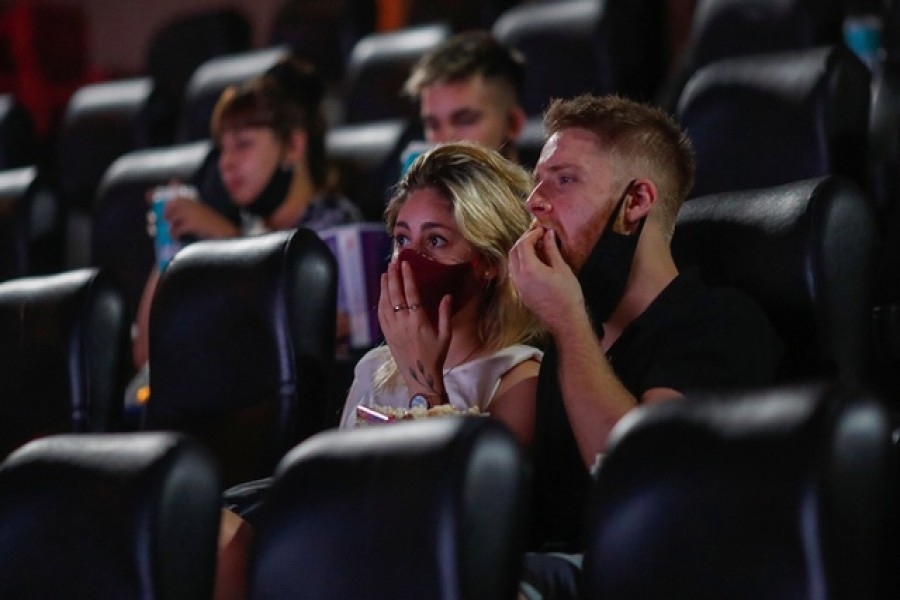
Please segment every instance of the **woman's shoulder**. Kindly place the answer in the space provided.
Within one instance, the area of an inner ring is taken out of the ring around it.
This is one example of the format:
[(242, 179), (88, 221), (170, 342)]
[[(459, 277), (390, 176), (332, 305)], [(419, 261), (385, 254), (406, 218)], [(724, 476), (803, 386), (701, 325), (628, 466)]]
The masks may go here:
[(507, 362), (512, 366), (528, 360), (534, 360), (540, 362), (543, 356), (543, 352), (537, 347), (525, 344), (515, 344), (498, 350), (484, 358), (494, 362)]
[(460, 365), (459, 371), (478, 372), (482, 374), (490, 373), (492, 377), (499, 378), (508, 371), (520, 364), (530, 360), (540, 362), (543, 355), (542, 351), (535, 347), (523, 344), (516, 344), (495, 351), (477, 358), (464, 365)]
[(372, 373), (391, 358), (389, 347), (386, 345), (379, 345), (366, 352), (357, 362), (354, 371), (356, 376), (367, 373)]

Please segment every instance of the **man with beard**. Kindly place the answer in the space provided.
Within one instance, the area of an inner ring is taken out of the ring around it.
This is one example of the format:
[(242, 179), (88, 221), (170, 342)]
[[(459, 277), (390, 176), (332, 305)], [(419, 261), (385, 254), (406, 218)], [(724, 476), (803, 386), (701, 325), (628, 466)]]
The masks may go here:
[[(581, 97), (553, 102), (543, 118), (547, 139), (535, 169), (535, 187), (527, 202), (535, 223), (510, 252), (510, 273), (526, 305), (535, 313), (552, 337), (540, 370), (534, 452), (536, 482), (534, 544), (539, 549), (577, 552), (582, 548), (581, 529), (591, 467), (603, 453), (611, 429), (636, 405), (678, 399), (690, 391), (761, 386), (773, 381), (782, 344), (757, 305), (734, 290), (706, 288), (693, 268), (679, 272), (669, 250), (676, 217), (693, 184), (694, 162), (689, 141), (675, 122), (660, 109), (618, 97)], [(546, 555), (532, 555), (526, 562), (526, 578), (547, 568)]]

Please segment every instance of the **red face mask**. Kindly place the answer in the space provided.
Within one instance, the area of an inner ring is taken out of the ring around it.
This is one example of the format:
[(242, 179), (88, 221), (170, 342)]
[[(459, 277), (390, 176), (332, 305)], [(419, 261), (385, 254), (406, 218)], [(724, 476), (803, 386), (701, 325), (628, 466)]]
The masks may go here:
[(420, 303), (432, 324), (437, 326), (439, 304), (444, 295), (448, 294), (452, 295), (451, 316), (457, 312), (480, 290), (471, 261), (455, 264), (443, 264), (410, 248), (405, 248), (398, 253), (397, 260), (409, 264), (413, 274), (420, 299)]

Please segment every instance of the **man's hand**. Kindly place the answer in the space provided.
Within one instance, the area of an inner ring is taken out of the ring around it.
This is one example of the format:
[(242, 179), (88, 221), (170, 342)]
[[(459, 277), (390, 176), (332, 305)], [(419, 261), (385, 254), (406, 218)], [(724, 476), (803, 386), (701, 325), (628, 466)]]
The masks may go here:
[(526, 306), (535, 313), (551, 334), (556, 337), (578, 312), (585, 313), (583, 294), (577, 278), (560, 253), (555, 232), (535, 224), (531, 229), (521, 236), (510, 252), (509, 270), (512, 280)]

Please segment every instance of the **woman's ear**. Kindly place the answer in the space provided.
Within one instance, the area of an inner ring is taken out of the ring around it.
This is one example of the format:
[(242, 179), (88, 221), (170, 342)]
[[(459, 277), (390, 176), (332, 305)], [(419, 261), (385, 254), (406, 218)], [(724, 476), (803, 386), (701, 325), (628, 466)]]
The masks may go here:
[(498, 268), (496, 266), (492, 266), (485, 264), (481, 270), (481, 276), (483, 280), (487, 283), (492, 282), (497, 279), (499, 272)]

